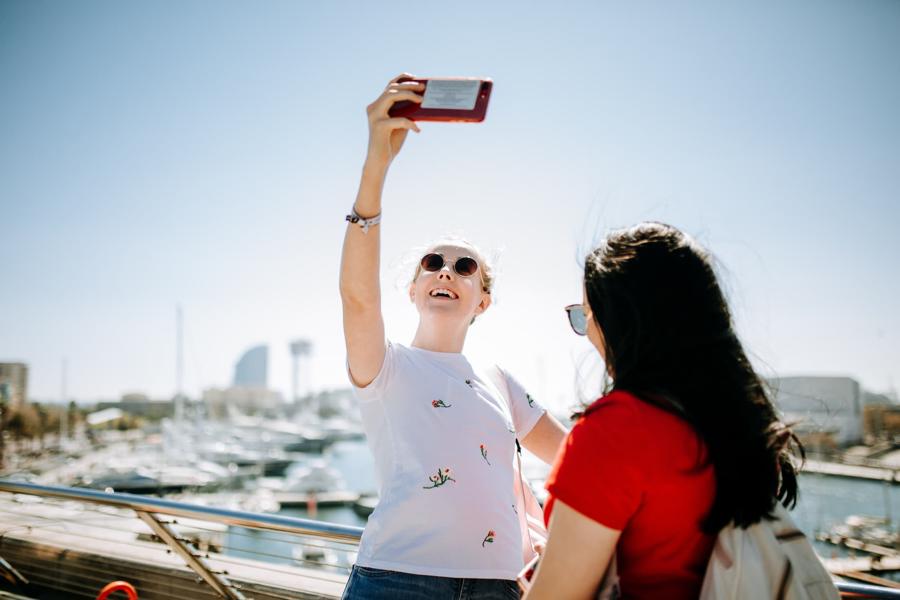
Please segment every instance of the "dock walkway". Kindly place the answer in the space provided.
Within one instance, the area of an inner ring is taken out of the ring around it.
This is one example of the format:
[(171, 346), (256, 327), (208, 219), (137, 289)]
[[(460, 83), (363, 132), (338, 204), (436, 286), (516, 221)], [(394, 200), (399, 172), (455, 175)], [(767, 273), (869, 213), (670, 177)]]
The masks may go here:
[(900, 484), (900, 470), (885, 467), (829, 462), (809, 459), (804, 462), (802, 473), (813, 473), (831, 476), (885, 482), (895, 485)]
[[(47, 502), (30, 496), (0, 495), (0, 554), (18, 569), (25, 578), (42, 589), (57, 590), (62, 598), (83, 598), (93, 600), (105, 584), (121, 578), (139, 587), (141, 600), (166, 600), (171, 598), (212, 599), (219, 598), (209, 586), (198, 582), (197, 574), (186, 567), (183, 560), (169, 551), (164, 544), (152, 540), (153, 532), (130, 511), (103, 507), (99, 510), (89, 510), (75, 502)], [(205, 558), (249, 596), (261, 600), (270, 599), (299, 600), (340, 598), (348, 573), (290, 564), (276, 564), (239, 556), (208, 552)], [(305, 539), (298, 536), (298, 546)], [(181, 519), (169, 520), (178, 524)]]

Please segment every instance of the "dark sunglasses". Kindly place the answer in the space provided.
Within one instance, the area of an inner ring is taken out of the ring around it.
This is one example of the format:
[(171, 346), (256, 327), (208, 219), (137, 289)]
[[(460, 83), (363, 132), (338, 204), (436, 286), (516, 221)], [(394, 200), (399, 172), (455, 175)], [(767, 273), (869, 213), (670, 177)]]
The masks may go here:
[[(459, 275), (465, 277), (474, 275), (478, 269), (478, 262), (473, 258), (464, 256), (457, 259), (452, 265), (453, 270)], [(444, 258), (441, 254), (435, 253), (428, 253), (420, 260), (420, 265), (423, 270), (429, 272), (436, 272), (443, 268), (446, 263)]]
[(574, 332), (579, 335), (583, 336), (587, 334), (587, 318), (583, 304), (573, 304), (565, 307), (570, 324)]

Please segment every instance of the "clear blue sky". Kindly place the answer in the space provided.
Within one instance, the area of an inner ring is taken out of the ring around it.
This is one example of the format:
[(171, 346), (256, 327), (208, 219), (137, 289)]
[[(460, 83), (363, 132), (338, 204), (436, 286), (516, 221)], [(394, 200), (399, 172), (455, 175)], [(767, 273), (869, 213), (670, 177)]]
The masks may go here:
[(175, 305), (183, 303), (186, 325), (185, 389), (194, 396), (207, 386), (228, 384), (240, 352), (256, 343), (270, 343), (273, 386), (289, 391), (288, 340), (306, 335), (315, 345), (310, 382), (315, 388), (345, 386), (337, 275), (345, 215), (353, 200), (367, 136), (364, 108), (394, 74), (491, 76), (496, 84), (487, 120), (481, 125), (428, 124), (407, 144), (389, 176), (384, 203), (384, 306), (389, 336), (408, 343), (415, 327), (415, 312), (394, 285), (408, 249), (447, 232), (462, 233), (489, 250), (503, 248), (496, 304), (471, 332), (467, 353), (506, 365), (551, 405), (561, 408), (575, 401), (575, 366), (593, 364), (588, 344), (570, 333), (561, 307), (581, 298), (578, 258), (604, 230), (646, 219), (665, 220), (697, 236), (719, 259), (742, 337), (765, 374), (843, 374), (879, 391), (900, 385), (900, 235), (900, 3), (893, 0), (800, 0), (789, 2), (474, 3), (276, 2), (51, 2), (8, 0), (0, 4), (0, 286), (0, 360), (22, 360), (30, 364), (32, 397), (51, 401), (59, 397), (61, 359), (69, 359), (69, 393), (82, 402), (135, 390), (166, 398), (175, 390)]

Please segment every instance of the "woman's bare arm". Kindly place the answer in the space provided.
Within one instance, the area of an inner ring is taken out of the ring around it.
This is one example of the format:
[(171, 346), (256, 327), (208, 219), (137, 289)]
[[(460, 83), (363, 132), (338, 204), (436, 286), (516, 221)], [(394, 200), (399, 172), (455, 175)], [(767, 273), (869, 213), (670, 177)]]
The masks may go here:
[(614, 553), (621, 532), (607, 527), (587, 517), (557, 499), (553, 506), (548, 530), (549, 536), (530, 589), (524, 596), (525, 600), (588, 600), (596, 597), (597, 590)]
[[(366, 233), (358, 224), (349, 223), (345, 234), (340, 271), (340, 290), (342, 302), (344, 332), (350, 375), (358, 386), (365, 387), (376, 377), (383, 363), (385, 352), (385, 337), (380, 294), (380, 226), (370, 227)], [(406, 74), (396, 77), (375, 101), (367, 107), (369, 127), (369, 145), (354, 208), (361, 217), (370, 218), (381, 213), (382, 190), (389, 166), (400, 150), (409, 130), (420, 131), (414, 122), (403, 118), (391, 118), (387, 112), (395, 102), (402, 100), (421, 101), (420, 91), (424, 89), (423, 85), (410, 82), (399, 83), (399, 79), (412, 77)]]
[(548, 412), (545, 413), (522, 440), (523, 446), (547, 464), (553, 464), (559, 448), (567, 436), (567, 432), (560, 422)]

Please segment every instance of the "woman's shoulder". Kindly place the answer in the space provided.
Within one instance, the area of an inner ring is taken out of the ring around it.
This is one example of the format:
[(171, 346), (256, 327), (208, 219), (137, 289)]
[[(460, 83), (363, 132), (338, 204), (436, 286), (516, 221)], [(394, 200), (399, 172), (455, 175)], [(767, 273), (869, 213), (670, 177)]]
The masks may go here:
[[(646, 463), (642, 450), (651, 446), (641, 413), (640, 401), (635, 395), (620, 391), (614, 391), (594, 401), (575, 422), (567, 437), (561, 456), (557, 458), (558, 463), (566, 463), (560, 469), (581, 474), (590, 473), (593, 478), (606, 467), (620, 478), (641, 473)], [(602, 465), (596, 461), (602, 456)]]
[(581, 420), (596, 418), (597, 413), (601, 412), (605, 415), (612, 413), (622, 413), (639, 409), (642, 402), (640, 398), (630, 392), (622, 390), (614, 390), (598, 398), (588, 406), (581, 414)]
[(585, 408), (576, 419), (572, 429), (573, 437), (579, 437), (579, 434), (586, 436), (593, 437), (598, 434), (606, 436), (615, 435), (626, 430), (630, 430), (640, 423), (641, 401), (638, 397), (628, 392), (615, 390), (599, 398)]
[(657, 463), (660, 455), (668, 452), (679, 453), (686, 448), (694, 448), (698, 437), (691, 425), (674, 410), (669, 410), (662, 405), (665, 400), (648, 400), (628, 391), (616, 390), (598, 399), (587, 408), (571, 430), (569, 444), (577, 449), (610, 456), (620, 453), (634, 463), (638, 463), (648, 468)]
[(618, 423), (623, 421), (632, 424), (640, 423), (641, 427), (647, 429), (660, 427), (668, 430), (671, 426), (679, 427), (686, 425), (683, 419), (679, 416), (677, 407), (666, 408), (666, 400), (661, 397), (656, 401), (643, 398), (631, 392), (623, 390), (615, 390), (596, 400), (585, 409), (578, 422), (589, 427), (614, 427)]
[(382, 386), (396, 384), (398, 380), (404, 380), (409, 378), (410, 372), (415, 370), (414, 365), (414, 357), (411, 350), (408, 346), (386, 339), (385, 344), (385, 356), (381, 371), (379, 372), (378, 377), (381, 381)]
[(386, 342), (386, 353), (395, 358), (400, 357), (408, 359), (413, 355), (413, 347), (387, 339)]

